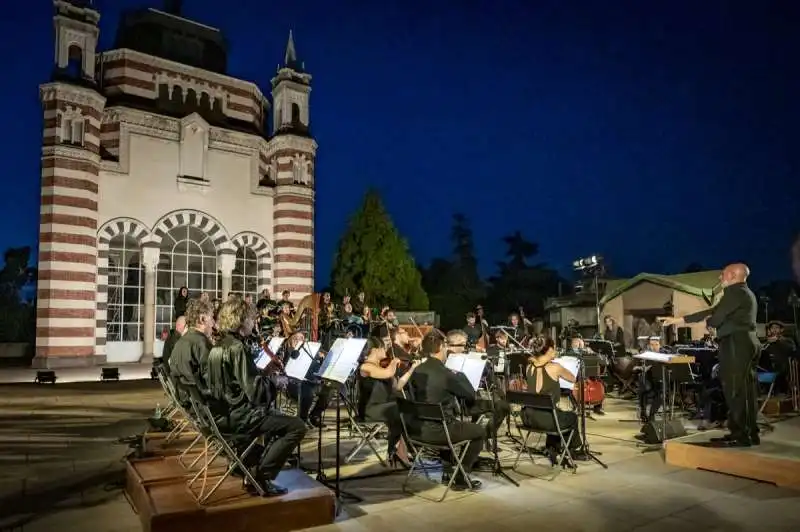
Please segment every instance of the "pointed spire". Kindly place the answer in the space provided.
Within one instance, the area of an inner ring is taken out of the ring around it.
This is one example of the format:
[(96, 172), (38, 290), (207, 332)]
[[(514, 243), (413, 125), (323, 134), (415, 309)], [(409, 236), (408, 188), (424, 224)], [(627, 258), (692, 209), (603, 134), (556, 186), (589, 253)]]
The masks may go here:
[(292, 67), (291, 66), (297, 63), (297, 58), (293, 36), (292, 29), (289, 32), (288, 40), (285, 53), (284, 61), (284, 65)]

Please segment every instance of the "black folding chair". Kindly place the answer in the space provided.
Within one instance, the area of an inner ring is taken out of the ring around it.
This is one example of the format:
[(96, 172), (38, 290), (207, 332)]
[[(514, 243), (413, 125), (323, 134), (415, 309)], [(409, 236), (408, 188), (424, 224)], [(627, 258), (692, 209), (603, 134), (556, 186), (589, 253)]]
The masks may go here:
[[(414, 457), (402, 487), (404, 493), (418, 494), (408, 491), (407, 486), (417, 470), (421, 470), (427, 479), (431, 480), (429, 473), (429, 467), (423, 460), (424, 451), (437, 454), (441, 451), (450, 451), (452, 458), (453, 471), (442, 495), (436, 502), (442, 502), (450, 491), (455, 481), (461, 473), (468, 484), (472, 481), (464, 468), (463, 463), (470, 440), (453, 441), (447, 426), (446, 417), (441, 405), (415, 402), (399, 398), (397, 399), (403, 430), (403, 434), (410, 454)], [(446, 439), (447, 444), (433, 444), (422, 439), (409, 430), (409, 427), (414, 427), (423, 422), (440, 424)]]
[(528, 444), (532, 434), (538, 434), (537, 447), (541, 441), (542, 437), (550, 435), (559, 437), (561, 442), (562, 450), (560, 454), (556, 456), (554, 467), (568, 467), (574, 475), (578, 469), (570, 448), (570, 444), (575, 434), (575, 428), (562, 428), (559, 421), (557, 401), (551, 395), (517, 391), (508, 391), (506, 398), (509, 404), (522, 406), (522, 408), (547, 413), (552, 421), (552, 425), (546, 427), (544, 422), (540, 428), (521, 423), (517, 423), (518, 430), (524, 434), (524, 438), (511, 470), (516, 470), (522, 453), (526, 452), (531, 463), (536, 465), (535, 458)]
[[(206, 444), (205, 460), (200, 470), (187, 483), (189, 490), (195, 497), (198, 503), (202, 505), (213, 495), (226, 479), (237, 469), (242, 472), (245, 482), (249, 482), (261, 496), (266, 495), (264, 491), (245, 465), (245, 461), (258, 442), (260, 437), (254, 437), (241, 453), (236, 453), (234, 441), (236, 437), (223, 434), (215, 421), (211, 411), (196, 388), (188, 388), (194, 418), (197, 423), (200, 434), (205, 438)], [(208, 470), (221, 454), (228, 462), (227, 469), (212, 488), (206, 492), (205, 487)], [(194, 485), (203, 476), (203, 483), (198, 492), (195, 492)]]

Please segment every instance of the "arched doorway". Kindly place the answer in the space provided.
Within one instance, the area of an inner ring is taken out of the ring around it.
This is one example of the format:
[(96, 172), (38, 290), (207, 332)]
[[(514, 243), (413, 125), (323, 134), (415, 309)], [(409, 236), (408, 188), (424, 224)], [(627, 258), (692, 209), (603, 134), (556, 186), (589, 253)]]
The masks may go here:
[(137, 240), (130, 235), (122, 234), (114, 237), (109, 241), (108, 270), (108, 295), (106, 319), (106, 353), (108, 362), (125, 362), (138, 359), (140, 349), (139, 344), (143, 338), (144, 271), (141, 262), (141, 254)]
[(160, 255), (156, 278), (156, 335), (160, 336), (164, 330), (169, 330), (174, 324), (175, 319), (174, 310), (175, 297), (181, 287), (187, 286), (191, 298), (199, 297), (201, 293), (208, 292), (211, 299), (218, 297), (220, 285), (218, 280), (217, 253), (215, 244), (205, 232), (194, 226), (174, 227), (163, 236), (160, 246)]

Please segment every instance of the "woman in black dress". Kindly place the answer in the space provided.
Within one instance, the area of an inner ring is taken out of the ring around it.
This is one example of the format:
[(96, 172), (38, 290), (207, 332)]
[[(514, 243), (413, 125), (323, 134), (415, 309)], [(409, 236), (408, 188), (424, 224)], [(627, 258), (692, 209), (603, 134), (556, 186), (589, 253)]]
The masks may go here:
[(387, 363), (383, 362), (387, 357), (387, 353), (382, 341), (372, 336), (369, 340), (369, 350), (366, 358), (359, 368), (360, 384), (360, 412), (364, 419), (383, 421), (388, 427), (388, 444), (387, 455), (393, 464), (400, 463), (406, 467), (409, 463), (404, 447), (400, 445), (402, 433), (402, 426), (398, 406), (395, 398), (397, 393), (401, 392), (408, 382), (419, 361), (415, 361), (403, 375), (397, 378), (398, 370), (401, 360), (396, 358)]

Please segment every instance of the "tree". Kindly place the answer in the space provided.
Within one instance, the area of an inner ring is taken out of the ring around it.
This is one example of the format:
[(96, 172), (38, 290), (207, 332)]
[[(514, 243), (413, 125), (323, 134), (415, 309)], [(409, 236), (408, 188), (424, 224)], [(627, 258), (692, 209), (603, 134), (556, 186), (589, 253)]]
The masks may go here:
[(485, 288), (478, 272), (477, 261), (475, 256), (473, 234), (468, 220), (465, 215), (458, 213), (453, 216), (453, 224), (450, 235), (453, 248), (452, 259), (437, 258), (433, 260), (430, 266), (423, 270), (423, 285), (429, 295), (432, 306), (439, 313), (441, 324), (446, 328), (458, 327), (463, 325), (466, 313), (474, 309), (484, 296)]
[(377, 191), (371, 190), (366, 193), (362, 207), (352, 216), (347, 229), (340, 240), (332, 271), (331, 284), (336, 295), (341, 296), (364, 291), (369, 302), (389, 305), (400, 310), (427, 310), (429, 306), (428, 296), (422, 288), (421, 275), (409, 251), (407, 243), (400, 235), (385, 209)]
[(696, 262), (693, 262), (686, 266), (682, 273), (694, 273), (704, 271), (704, 267), (700, 264)]
[(498, 274), (490, 278), (491, 288), (487, 306), (494, 320), (503, 320), (510, 311), (522, 307), (532, 315), (543, 315), (545, 298), (557, 295), (560, 279), (557, 272), (543, 264), (529, 264), (529, 260), (538, 254), (538, 245), (525, 239), (519, 230), (503, 238), (507, 248), (506, 261), (498, 262)]
[(28, 305), (23, 303), (20, 296), (23, 287), (36, 277), (36, 269), (28, 266), (31, 250), (29, 246), (20, 248), (10, 248), (4, 254), (4, 265), (0, 273), (0, 342), (20, 342), (33, 343), (35, 336), (35, 305)]

